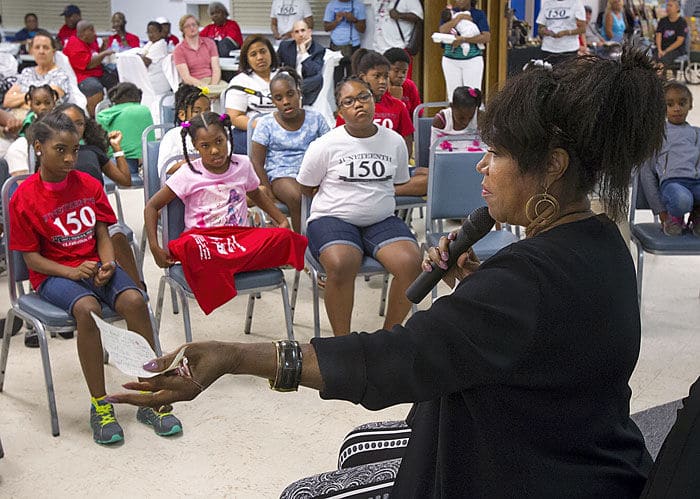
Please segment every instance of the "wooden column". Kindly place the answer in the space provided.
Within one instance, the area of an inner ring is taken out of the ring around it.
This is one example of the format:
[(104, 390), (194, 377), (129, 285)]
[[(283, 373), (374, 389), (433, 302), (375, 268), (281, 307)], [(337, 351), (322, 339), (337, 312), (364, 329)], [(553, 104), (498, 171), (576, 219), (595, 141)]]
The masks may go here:
[(498, 1), (489, 1), (486, 12), (491, 34), (491, 39), (485, 54), (485, 80), (484, 89), (488, 99), (488, 92), (500, 88), (505, 81), (507, 72), (507, 25), (506, 12), (507, 0), (500, 0)]
[[(424, 102), (431, 102), (447, 100), (445, 84), (441, 63), (442, 55), (442, 46), (432, 42), (431, 35), (438, 30), (440, 22), (440, 15), (447, 2), (443, 0), (424, 0), (424, 40), (422, 57), (416, 57), (422, 60), (418, 70), (422, 69), (422, 79), (419, 72), (414, 74), (414, 79), (421, 89)], [(505, 80), (507, 69), (507, 23), (505, 15), (507, 0), (491, 0), (487, 2), (481, 1), (481, 8), (486, 12), (491, 34), (491, 40), (485, 53), (484, 89), (487, 94), (489, 89), (500, 87)]]
[(440, 22), (440, 15), (446, 4), (445, 0), (424, 0), (424, 39), (422, 59), (423, 63), (423, 76), (422, 78), (423, 102), (434, 102), (447, 100), (445, 82), (441, 65), (442, 51), (442, 46), (432, 42), (431, 35), (438, 30)]

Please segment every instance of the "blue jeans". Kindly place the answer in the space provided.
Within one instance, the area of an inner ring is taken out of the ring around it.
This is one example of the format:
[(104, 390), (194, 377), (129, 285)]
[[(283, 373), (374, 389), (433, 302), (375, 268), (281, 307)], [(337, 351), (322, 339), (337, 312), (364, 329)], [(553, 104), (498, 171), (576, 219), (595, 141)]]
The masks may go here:
[(696, 180), (692, 179), (676, 178), (663, 181), (660, 187), (661, 196), (665, 207), (671, 216), (682, 218), (687, 213), (691, 212), (695, 206), (700, 206), (700, 179)]

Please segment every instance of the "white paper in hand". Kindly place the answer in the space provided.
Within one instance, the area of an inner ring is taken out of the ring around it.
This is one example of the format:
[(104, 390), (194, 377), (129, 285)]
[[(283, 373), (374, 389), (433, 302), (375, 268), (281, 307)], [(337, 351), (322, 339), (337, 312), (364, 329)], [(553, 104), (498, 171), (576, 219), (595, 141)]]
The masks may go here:
[(109, 354), (110, 360), (119, 370), (128, 375), (138, 377), (149, 378), (157, 375), (158, 373), (151, 372), (144, 370), (142, 366), (149, 361), (157, 357), (145, 338), (138, 334), (128, 330), (114, 326), (104, 321), (92, 312), (92, 316), (101, 334), (102, 344)]

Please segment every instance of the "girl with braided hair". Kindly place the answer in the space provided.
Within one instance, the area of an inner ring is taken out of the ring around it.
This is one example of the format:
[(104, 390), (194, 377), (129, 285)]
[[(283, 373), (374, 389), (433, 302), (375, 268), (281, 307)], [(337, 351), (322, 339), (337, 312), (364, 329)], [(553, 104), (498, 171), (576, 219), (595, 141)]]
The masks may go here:
[[(202, 88), (182, 82), (175, 94), (175, 128), (168, 130), (163, 137), (159, 147), (158, 164), (158, 171), (162, 172), (165, 168), (170, 175), (178, 170), (184, 163), (181, 133), (182, 129), (180, 125), (210, 108), (210, 101), (207, 88)], [(188, 154), (195, 155), (196, 151), (188, 135), (185, 140)]]
[(25, 95), (25, 102), (29, 107), (30, 111), (26, 116), (22, 124), (18, 133), (19, 137), (10, 145), (5, 155), (5, 159), (8, 164), (9, 173), (13, 176), (21, 175), (33, 172), (33, 167), (30, 163), (29, 158), (29, 146), (30, 142), (26, 139), (26, 134), (30, 126), (36, 121), (50, 112), (55, 106), (59, 98), (59, 94), (49, 84), (38, 86), (30, 86)]
[(277, 110), (273, 113), (262, 116), (257, 122), (252, 138), (252, 144), (249, 153), (251, 161), (266, 193), (274, 200), (278, 199), (288, 207), (294, 229), (300, 232), (301, 206), (301, 189), (296, 180), (303, 158), (311, 142), (328, 132), (330, 128), (323, 117), (315, 111), (302, 108), (301, 101), (302, 94), (301, 85), (302, 79), (296, 71), (289, 67), (282, 67), (270, 82), (270, 93)]
[[(260, 183), (252, 165), (246, 156), (233, 154), (231, 144), (233, 143), (231, 121), (228, 115), (207, 111), (181, 124), (181, 143), (188, 168), (180, 168), (148, 202), (144, 211), (145, 223), (150, 247), (157, 265), (164, 268), (175, 263), (167, 249), (158, 246), (157, 233), (158, 212), (177, 197), (185, 204), (185, 226), (186, 230), (226, 226), (248, 226), (246, 195), (275, 221), (279, 227), (290, 228), (287, 219), (275, 205), (273, 201), (258, 188)], [(201, 157), (192, 159), (187, 149), (188, 136)]]

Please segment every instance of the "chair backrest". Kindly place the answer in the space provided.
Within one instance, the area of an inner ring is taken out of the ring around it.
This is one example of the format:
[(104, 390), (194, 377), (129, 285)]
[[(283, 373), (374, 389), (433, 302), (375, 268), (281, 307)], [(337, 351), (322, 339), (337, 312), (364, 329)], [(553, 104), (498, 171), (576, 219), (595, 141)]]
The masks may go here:
[(431, 158), (429, 172), (426, 213), (426, 233), (435, 230), (432, 222), (443, 219), (462, 218), (475, 209), (484, 205), (481, 190), (482, 175), (476, 171), (476, 166), (483, 157), (484, 152), (456, 152), (436, 151), (434, 146), (431, 150)]
[(9, 53), (5, 52), (0, 52), (0, 75), (4, 77), (8, 77), (17, 75), (18, 69), (18, 62), (17, 58), (13, 55)]
[(632, 182), (632, 187), (630, 201), (629, 221), (630, 225), (634, 224), (636, 210), (650, 210), (651, 208), (646, 197), (643, 186), (640, 181), (639, 176), (639, 172), (637, 172), (633, 175)]
[(95, 110), (95, 117), (100, 112), (112, 106), (112, 102), (106, 97), (105, 97), (96, 105)]
[(334, 80), (333, 76), (335, 67), (339, 65), (342, 55), (339, 51), (333, 51), (326, 48), (324, 56), (324, 61), (322, 74), (323, 80), (323, 85), (315, 101), (309, 108), (315, 110), (323, 116), (331, 128), (335, 127), (335, 121), (334, 112), (337, 108), (335, 101), (334, 90)]
[(135, 84), (142, 92), (141, 104), (146, 106), (150, 109), (154, 123), (159, 123), (161, 118), (159, 106), (159, 98), (153, 86), (143, 59), (136, 52), (124, 52), (119, 54), (117, 61), (117, 69), (120, 82), (129, 82)]
[(173, 92), (176, 92), (180, 83), (181, 78), (175, 66), (172, 53), (166, 56), (161, 62), (164, 75), (170, 86)]
[(256, 119), (262, 116), (261, 112), (250, 116), (250, 118), (246, 132), (246, 149), (249, 156), (251, 152), (252, 142), (252, 138), (254, 131), (256, 123), (255, 122)]
[(29, 276), (29, 272), (21, 252), (15, 251), (10, 249), (11, 221), (9, 206), (10, 200), (20, 181), (25, 180), (30, 175), (19, 175), (21, 176), (10, 177), (4, 182), (1, 195), (2, 205), (2, 221), (4, 229), (2, 236), (5, 249), (5, 253), (8, 279), (8, 288), (10, 300), (13, 306), (17, 302), (18, 290), (22, 282), (28, 280)]
[[(167, 248), (170, 241), (179, 237), (184, 230), (184, 221), (185, 209), (184, 204), (181, 199), (176, 197), (161, 210), (162, 232), (162, 247)], [(160, 177), (161, 184), (165, 184), (167, 178), (167, 174), (164, 170)]]
[(174, 93), (168, 93), (160, 96), (158, 104), (158, 108), (160, 109), (160, 123), (165, 124), (174, 124), (175, 118), (175, 98)]
[(175, 125), (167, 124), (163, 124), (158, 124), (147, 127), (142, 134), (141, 140), (142, 146), (143, 169), (144, 191), (144, 204), (160, 189), (160, 181), (158, 169), (158, 163), (160, 140), (152, 141), (148, 140), (150, 134), (156, 130), (160, 130), (164, 133)]
[(79, 106), (84, 110), (87, 111), (87, 99), (78, 87), (77, 78), (73, 69), (66, 55), (59, 51), (55, 51), (54, 60), (57, 66), (63, 70), (68, 76), (70, 83), (70, 96), (69, 101)]
[(413, 113), (413, 122), (415, 131), (414, 136), (414, 145), (416, 162), (416, 166), (423, 167), (429, 166), (430, 146), (431, 128), (433, 117), (422, 117), (421, 114), (427, 108), (437, 107), (441, 109), (449, 106), (449, 101), (441, 101), (439, 102), (430, 102), (421, 104), (417, 106)]

